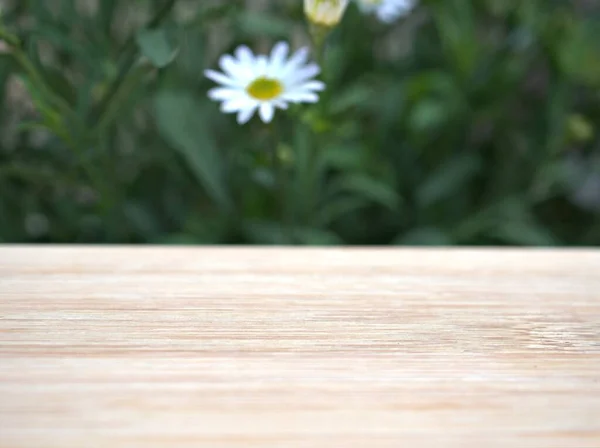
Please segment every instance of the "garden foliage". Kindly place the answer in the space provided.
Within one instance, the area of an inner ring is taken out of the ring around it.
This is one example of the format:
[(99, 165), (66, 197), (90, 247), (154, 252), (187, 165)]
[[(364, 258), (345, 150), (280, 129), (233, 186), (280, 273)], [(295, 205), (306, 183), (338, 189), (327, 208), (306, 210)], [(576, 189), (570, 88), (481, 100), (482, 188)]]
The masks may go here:
[(2, 0), (0, 47), (0, 242), (215, 244), (490, 245), (599, 245), (600, 239), (600, 6), (597, 1), (509, 0), (423, 0), (411, 14), (388, 26), (350, 6), (340, 25), (330, 34), (321, 63), (327, 88), (318, 104), (293, 106), (267, 125), (255, 118), (243, 127), (206, 97), (213, 83), (202, 75), (205, 69), (217, 67), (218, 58), (244, 43), (257, 52), (268, 52), (276, 41), (287, 40), (294, 49), (311, 43), (301, 0), (96, 0)]

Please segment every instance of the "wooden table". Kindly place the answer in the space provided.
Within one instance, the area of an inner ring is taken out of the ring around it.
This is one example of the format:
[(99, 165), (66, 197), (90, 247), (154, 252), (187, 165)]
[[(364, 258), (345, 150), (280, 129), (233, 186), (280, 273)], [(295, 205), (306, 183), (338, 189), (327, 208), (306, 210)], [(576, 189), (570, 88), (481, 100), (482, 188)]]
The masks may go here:
[(515, 447), (600, 448), (600, 251), (494, 250), (182, 248), (53, 248), (0, 246), (0, 448), (334, 447), (451, 447), (464, 448)]

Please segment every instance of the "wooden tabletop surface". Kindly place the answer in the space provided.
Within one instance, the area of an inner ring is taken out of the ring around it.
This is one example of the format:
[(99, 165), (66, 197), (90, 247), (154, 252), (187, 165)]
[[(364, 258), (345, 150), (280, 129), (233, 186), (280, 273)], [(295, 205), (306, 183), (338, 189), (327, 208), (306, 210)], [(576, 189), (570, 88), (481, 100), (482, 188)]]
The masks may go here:
[(572, 448), (600, 448), (600, 251), (379, 249), (36, 247), (0, 246), (0, 448), (334, 447)]

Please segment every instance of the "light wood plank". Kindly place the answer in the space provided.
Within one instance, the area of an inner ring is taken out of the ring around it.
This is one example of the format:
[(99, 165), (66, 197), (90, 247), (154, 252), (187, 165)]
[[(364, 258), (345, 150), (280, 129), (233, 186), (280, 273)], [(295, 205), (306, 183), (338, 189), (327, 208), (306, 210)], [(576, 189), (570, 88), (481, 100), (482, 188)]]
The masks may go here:
[(0, 448), (332, 447), (504, 447), (600, 448), (600, 250), (291, 249), (287, 248), (35, 247), (0, 247)]

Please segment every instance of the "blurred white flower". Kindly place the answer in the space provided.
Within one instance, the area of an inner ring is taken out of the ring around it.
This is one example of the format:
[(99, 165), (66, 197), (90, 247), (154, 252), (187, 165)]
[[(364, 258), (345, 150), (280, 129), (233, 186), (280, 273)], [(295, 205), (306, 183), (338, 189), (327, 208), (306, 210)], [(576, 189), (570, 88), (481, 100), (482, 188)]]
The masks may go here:
[(289, 46), (284, 42), (279, 42), (273, 47), (270, 56), (256, 55), (246, 46), (240, 46), (235, 51), (235, 56), (223, 55), (218, 61), (223, 73), (212, 70), (205, 70), (206, 77), (222, 85), (207, 92), (210, 99), (222, 102), (221, 109), (224, 113), (237, 113), (238, 124), (243, 124), (249, 121), (257, 110), (262, 121), (267, 123), (272, 120), (276, 108), (287, 109), (289, 103), (316, 103), (319, 98), (317, 92), (324, 90), (325, 86), (323, 82), (313, 79), (321, 71), (316, 63), (308, 63), (308, 48), (302, 48), (288, 58)]
[(350, 0), (304, 0), (304, 7), (305, 13), (310, 22), (316, 25), (327, 27), (332, 27), (337, 25), (341, 20)]
[(366, 13), (375, 13), (379, 20), (386, 23), (391, 23), (401, 17), (406, 15), (412, 11), (418, 0), (356, 0), (361, 10), (362, 10)]

